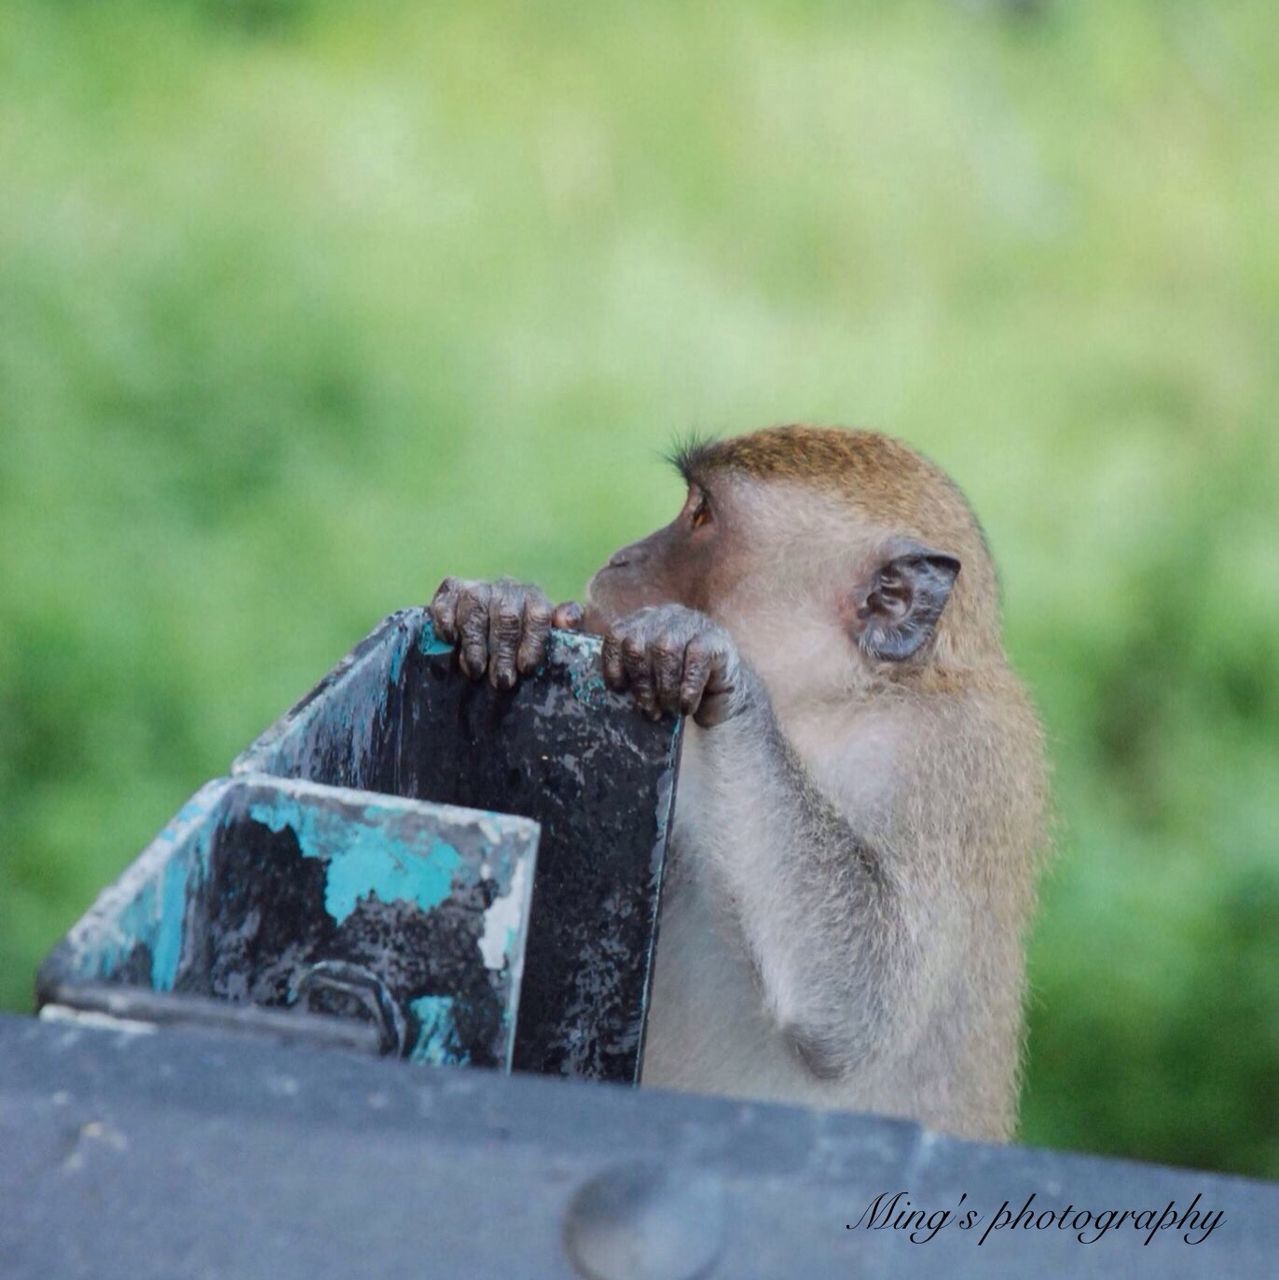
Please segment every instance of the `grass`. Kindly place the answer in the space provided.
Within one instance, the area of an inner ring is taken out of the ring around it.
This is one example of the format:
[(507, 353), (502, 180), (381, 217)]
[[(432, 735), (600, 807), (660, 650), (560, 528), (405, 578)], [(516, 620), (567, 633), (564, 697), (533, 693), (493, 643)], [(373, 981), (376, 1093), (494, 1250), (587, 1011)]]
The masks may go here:
[(668, 517), (680, 494), (658, 457), (673, 436), (797, 420), (877, 425), (911, 440), (952, 470), (982, 515), (1004, 573), (1010, 648), (1045, 713), (1055, 758), (1060, 847), (1034, 942), (1026, 1140), (1279, 1177), (1279, 864), (1273, 754), (1279, 716), (1279, 545), (1274, 524), (1279, 410), (1279, 79), (1268, 3), (1050, 3), (1027, 15), (994, 3), (469, 6), (244, 0), (104, 6), (12, 0), (0, 41), (0, 1005), (25, 1009), (37, 959), (179, 805), (388, 610), (426, 598), (444, 573), (524, 575), (570, 597), (606, 551)]

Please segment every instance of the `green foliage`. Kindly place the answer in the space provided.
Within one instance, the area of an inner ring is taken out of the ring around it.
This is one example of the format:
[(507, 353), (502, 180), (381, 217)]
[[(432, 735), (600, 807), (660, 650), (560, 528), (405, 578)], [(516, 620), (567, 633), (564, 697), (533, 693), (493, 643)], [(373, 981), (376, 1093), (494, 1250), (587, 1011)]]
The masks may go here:
[(1037, 934), (1024, 1133), (1030, 1141), (1279, 1176), (1279, 795), (1272, 762), (1279, 716), (1279, 544), (1274, 523), (1279, 395), (1279, 87), (1269, 2), (1000, 5), (911, 0), (898, 4), (343, 6), (312, 0), (207, 0), (108, 6), (13, 0), (0, 36), (0, 1003), (25, 1008), (37, 959), (179, 805), (388, 610), (427, 597), (443, 573), (527, 575), (568, 597), (605, 551), (667, 517), (680, 495), (657, 456), (674, 435), (801, 419), (878, 424), (922, 446), (960, 478), (983, 516), (1004, 572), (1010, 647), (1045, 712), (1056, 764), (1060, 846)]

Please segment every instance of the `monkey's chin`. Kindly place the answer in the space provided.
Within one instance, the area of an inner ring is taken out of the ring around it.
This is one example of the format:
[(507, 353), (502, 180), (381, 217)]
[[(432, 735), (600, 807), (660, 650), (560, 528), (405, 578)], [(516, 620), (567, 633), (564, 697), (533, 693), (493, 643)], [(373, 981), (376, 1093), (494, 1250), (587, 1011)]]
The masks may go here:
[(583, 607), (583, 615), (579, 631), (585, 634), (603, 636), (607, 630), (609, 625), (618, 615), (616, 611), (604, 608), (594, 601), (588, 596)]
[(632, 582), (618, 581), (607, 567), (588, 582), (582, 600), (583, 616), (579, 631), (599, 636), (604, 635), (611, 624), (645, 607), (683, 603), (660, 593), (636, 588)]
[(619, 594), (614, 588), (618, 585), (600, 578), (606, 578), (607, 570), (601, 570), (587, 582), (582, 598), (583, 618), (579, 629), (584, 633), (600, 636), (604, 635), (611, 624), (629, 612), (624, 602), (620, 602), (615, 598)]

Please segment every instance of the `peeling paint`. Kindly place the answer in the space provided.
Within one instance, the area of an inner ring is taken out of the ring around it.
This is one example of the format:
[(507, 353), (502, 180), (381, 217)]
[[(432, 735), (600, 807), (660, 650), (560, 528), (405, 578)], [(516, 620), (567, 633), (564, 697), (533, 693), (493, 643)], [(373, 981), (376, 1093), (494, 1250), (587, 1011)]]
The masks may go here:
[(602, 646), (599, 638), (566, 631), (557, 631), (551, 654), (551, 662), (566, 669), (573, 695), (578, 701), (589, 707), (600, 707), (606, 704), (610, 694), (604, 682), (598, 658)]
[[(453, 646), (439, 641), (423, 608), (389, 616), (310, 692), (233, 763), (234, 779), (205, 788), (74, 929), (42, 971), (42, 999), (56, 999), (74, 981), (105, 979), (123, 993), (140, 986), (178, 998), (283, 1006), (295, 1001), (298, 976), (329, 960), (365, 968), (403, 1018), (409, 1056), (631, 1082), (636, 1080), (680, 723), (649, 724), (603, 685), (598, 638), (554, 630), (543, 669), (509, 694), (459, 677)], [(350, 993), (333, 988), (307, 995), (316, 1013), (367, 1018)], [(529, 921), (536, 857), (546, 868), (537, 878), (537, 915)]]
[(375, 894), (383, 903), (409, 898), (426, 911), (440, 904), (452, 891), (454, 876), (463, 863), (456, 848), (441, 839), (436, 838), (427, 854), (412, 845), (389, 822), (365, 821), (352, 821), (350, 816), (329, 808), (302, 805), (293, 797), (279, 796), (271, 801), (249, 805), (252, 818), (278, 833), (287, 826), (293, 830), (303, 856), (318, 859), (327, 863), (325, 905), (330, 915), (339, 924), (352, 914), (360, 900)]
[[(651, 723), (636, 715), (629, 700), (608, 690), (602, 679), (599, 637), (553, 629), (546, 660), (534, 675), (507, 693), (459, 676), (454, 646), (440, 642), (424, 607), (393, 614), (322, 682), (313, 696), (268, 730), (234, 767), (432, 800), (444, 800), (491, 812), (496, 831), (507, 813), (525, 814), (543, 824), (538, 885), (523, 968), (514, 1064), (518, 1069), (634, 1082), (637, 1078), (672, 789), (669, 784), (682, 735), (679, 720)], [(506, 931), (495, 923), (485, 942), (486, 962), (495, 959)], [(407, 634), (412, 639), (403, 663), (389, 660)], [(508, 890), (495, 883), (496, 898)]]
[[(103, 1010), (100, 987), (85, 993), (99, 1020), (175, 1018), (158, 999), (180, 1001), (183, 1022), (220, 1021), (210, 1001), (274, 1007), (298, 1002), (298, 981), (327, 960), (363, 969), (407, 1025), (394, 1041), (408, 1057), (419, 1043), (426, 1060), (510, 1068), (539, 827), (529, 820), (294, 780), (244, 774), (206, 787), (79, 922), (41, 970), (42, 1001), (74, 1007), (76, 982), (110, 983), (112, 1007)], [(331, 1017), (366, 1019), (369, 1011), (339, 985), (308, 992), (308, 1008)], [(428, 1026), (413, 1011), (413, 1001), (445, 998), (450, 1004), (424, 1004)], [(331, 1042), (334, 1034), (317, 1020), (313, 1040)]]
[(499, 971), (517, 955), (523, 955), (516, 945), (525, 914), (524, 904), (528, 895), (528, 864), (521, 862), (516, 866), (509, 892), (496, 898), (484, 913), (484, 929), (479, 941), (479, 946), (486, 968)]
[(422, 996), (410, 1002), (410, 1008), (420, 1023), (418, 1038), (410, 1054), (411, 1060), (434, 1065), (458, 1064), (467, 1065), (470, 1057), (458, 1043), (454, 1013), (455, 1001), (451, 996)]
[(398, 684), (403, 668), (404, 662), (410, 647), (408, 634), (402, 634), (397, 637), (390, 649), (389, 668), (389, 679), (392, 684)]
[(182, 950), (190, 868), (185, 859), (175, 856), (164, 867), (158, 899), (159, 916), (151, 944), (152, 958), (152, 988), (158, 991), (171, 991), (175, 984)]
[[(39, 1011), (40, 1020), (114, 1031), (134, 1035), (151, 1035), (158, 1030), (153, 1023), (111, 1016), (100, 1012), (75, 1009), (64, 1005), (48, 1004)], [(53, 1101), (62, 1105), (70, 1098), (64, 1095), (61, 1103), (56, 1094)]]
[(423, 617), (418, 642), (418, 648), (420, 653), (426, 656), (437, 655), (451, 652), (455, 646), (437, 637), (429, 618)]

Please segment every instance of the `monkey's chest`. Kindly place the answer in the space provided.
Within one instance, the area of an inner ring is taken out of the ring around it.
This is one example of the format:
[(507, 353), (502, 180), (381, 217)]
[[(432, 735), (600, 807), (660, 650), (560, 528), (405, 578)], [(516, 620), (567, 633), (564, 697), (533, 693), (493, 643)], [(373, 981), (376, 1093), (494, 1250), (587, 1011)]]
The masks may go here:
[(696, 865), (676, 854), (663, 898), (641, 1082), (692, 1091), (758, 1097), (793, 1096), (793, 1087), (783, 1087), (796, 1071), (795, 1062), (766, 1015), (757, 981), (728, 900), (696, 875)]

